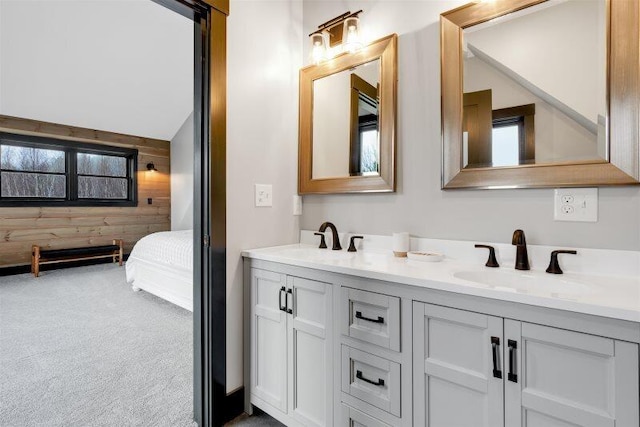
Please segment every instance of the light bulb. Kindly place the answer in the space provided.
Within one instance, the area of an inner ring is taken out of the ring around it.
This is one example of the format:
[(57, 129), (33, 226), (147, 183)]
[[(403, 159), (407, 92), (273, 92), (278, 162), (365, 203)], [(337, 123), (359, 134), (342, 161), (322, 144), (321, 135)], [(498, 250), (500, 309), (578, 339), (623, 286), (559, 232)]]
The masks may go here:
[(325, 59), (326, 55), (326, 49), (325, 45), (324, 38), (321, 34), (316, 33), (311, 35), (312, 45), (311, 57), (314, 64), (319, 64)]
[(343, 38), (344, 40), (343, 49), (348, 52), (353, 53), (362, 48), (363, 44), (360, 38), (359, 31), (359, 20), (356, 16), (345, 19), (344, 27), (345, 26)]

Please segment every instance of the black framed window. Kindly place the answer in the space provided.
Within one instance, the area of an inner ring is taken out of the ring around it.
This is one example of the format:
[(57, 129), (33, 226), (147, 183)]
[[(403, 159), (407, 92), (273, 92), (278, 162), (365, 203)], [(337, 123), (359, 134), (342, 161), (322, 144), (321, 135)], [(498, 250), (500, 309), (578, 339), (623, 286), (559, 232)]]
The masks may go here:
[(96, 144), (89, 144), (49, 138), (0, 133), (0, 206), (137, 206), (137, 150)]

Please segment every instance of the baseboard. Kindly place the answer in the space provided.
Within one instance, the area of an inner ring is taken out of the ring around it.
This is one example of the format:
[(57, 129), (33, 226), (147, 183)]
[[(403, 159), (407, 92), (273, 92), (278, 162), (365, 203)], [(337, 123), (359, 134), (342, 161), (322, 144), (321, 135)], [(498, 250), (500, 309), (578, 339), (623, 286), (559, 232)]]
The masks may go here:
[(224, 421), (225, 423), (232, 420), (244, 412), (244, 387), (240, 387), (240, 388), (231, 393), (227, 395), (225, 399), (224, 410)]
[[(71, 261), (67, 263), (45, 264), (40, 266), (40, 271), (47, 271), (93, 265), (110, 263), (113, 261), (109, 258), (104, 258), (102, 259), (92, 259), (75, 261)], [(29, 273), (31, 272), (31, 265), (18, 265), (20, 266), (0, 267), (0, 276), (5, 276)], [(123, 259), (126, 261), (130, 255), (125, 253)]]

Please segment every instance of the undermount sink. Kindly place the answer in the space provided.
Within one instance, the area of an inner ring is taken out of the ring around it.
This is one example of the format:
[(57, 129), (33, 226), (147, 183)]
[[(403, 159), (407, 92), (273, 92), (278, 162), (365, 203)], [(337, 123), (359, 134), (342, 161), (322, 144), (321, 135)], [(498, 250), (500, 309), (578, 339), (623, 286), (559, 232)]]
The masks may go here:
[(527, 271), (504, 270), (500, 269), (498, 270), (468, 271), (455, 272), (453, 276), (457, 278), (504, 290), (509, 290), (518, 292), (537, 293), (546, 293), (562, 295), (581, 295), (593, 292), (592, 287), (587, 284), (565, 279), (561, 277), (548, 275), (544, 273)]

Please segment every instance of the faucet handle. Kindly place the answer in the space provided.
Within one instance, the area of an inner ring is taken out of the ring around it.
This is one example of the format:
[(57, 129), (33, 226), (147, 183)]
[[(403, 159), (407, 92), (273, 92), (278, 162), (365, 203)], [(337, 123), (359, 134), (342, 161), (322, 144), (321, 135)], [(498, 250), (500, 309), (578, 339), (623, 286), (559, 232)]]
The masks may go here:
[(573, 250), (553, 250), (551, 254), (550, 264), (546, 270), (547, 273), (556, 274), (563, 274), (563, 272), (559, 265), (558, 258), (558, 254), (577, 254), (577, 251)]
[(321, 239), (319, 247), (321, 249), (326, 249), (327, 247), (324, 233), (316, 232), (313, 234), (321, 237)]
[(347, 251), (350, 252), (357, 252), (355, 245), (355, 239), (364, 239), (364, 237), (362, 236), (352, 236), (350, 239), (350, 243), (349, 247)]
[(489, 256), (485, 266), (490, 267), (499, 267), (499, 264), (496, 258), (495, 252), (495, 248), (492, 246), (479, 244), (475, 244), (476, 249), (477, 248), (481, 248), (488, 249), (489, 251)]

